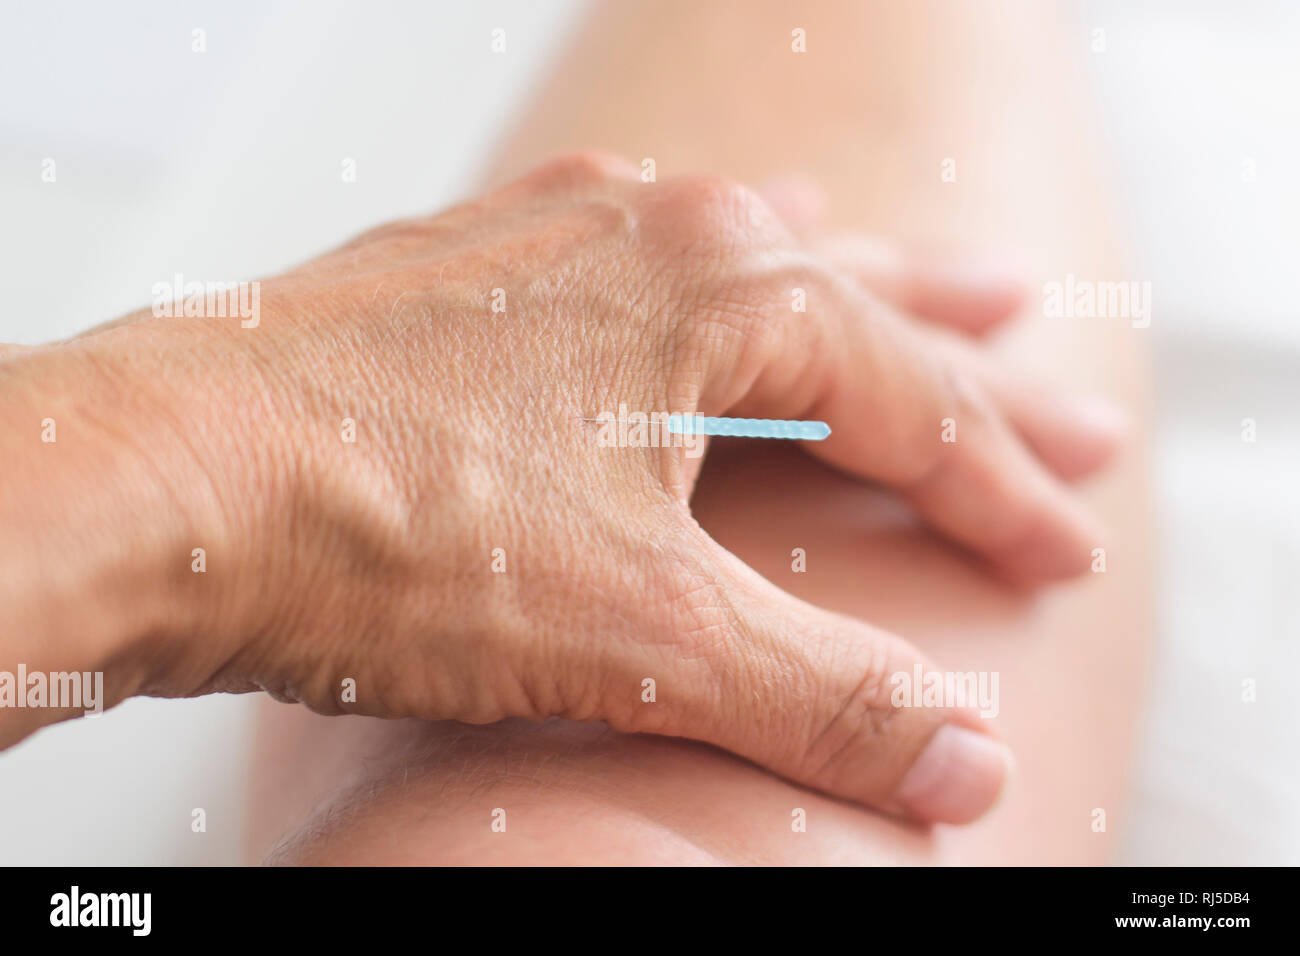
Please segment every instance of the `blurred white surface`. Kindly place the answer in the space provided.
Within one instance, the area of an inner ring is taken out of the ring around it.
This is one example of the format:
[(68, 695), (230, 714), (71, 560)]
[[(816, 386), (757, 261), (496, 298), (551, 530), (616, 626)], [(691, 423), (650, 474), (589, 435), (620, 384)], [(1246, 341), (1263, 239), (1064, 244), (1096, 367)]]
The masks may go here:
[[(253, 278), (298, 262), (378, 222), (447, 204), (472, 183), (479, 161), (579, 12), (578, 2), (210, 3), (145, 0), (110, 7), (86, 1), (9, 6), (0, 17), (0, 302), (0, 341), (38, 342), (61, 337), (150, 302), (152, 284), (175, 273), (221, 279)], [(1300, 734), (1292, 675), (1299, 673), (1300, 606), (1293, 583), (1300, 569), (1300, 324), (1291, 286), (1299, 259), (1300, 156), (1300, 15), (1280, 2), (1129, 5), (1109, 1), (1080, 8), (1078, 20), (1107, 30), (1107, 51), (1092, 55), (1144, 277), (1152, 281), (1161, 425), (1157, 460), (1164, 577), (1159, 659), (1122, 862), (1300, 862)], [(134, 701), (98, 719), (49, 729), (0, 757), (0, 863), (229, 863), (239, 861), (250, 700), (221, 696), (197, 701)], [(493, 56), (488, 46), (493, 27), (506, 29), (510, 53)], [(1241, 704), (1241, 680), (1258, 681), (1258, 703)], [(191, 810), (207, 811), (208, 833), (190, 832)], [(1258, 441), (1241, 442), (1241, 419), (1258, 421)], [(190, 52), (195, 28), (206, 30), (207, 53)], [(57, 183), (40, 181), (45, 158), (56, 161)], [(356, 160), (356, 183), (341, 181), (343, 159)]]
[[(1157, 406), (1154, 495), (1159, 510), (1161, 586), (1158, 641), (1150, 706), (1120, 862), (1139, 864), (1300, 864), (1300, 710), (1294, 678), (1300, 671), (1300, 437), (1300, 311), (1293, 288), (1300, 258), (1300, 179), (1294, 173), (1300, 153), (1300, 6), (1281, 2), (1128, 4), (1108, 1), (1085, 6), (1083, 18), (1108, 30), (1108, 52), (1093, 57), (1141, 276), (1153, 282), (1152, 338)], [(1256, 703), (1243, 703), (1243, 681), (1256, 681)], [(1256, 423), (1256, 442), (1242, 441), (1244, 419)]]

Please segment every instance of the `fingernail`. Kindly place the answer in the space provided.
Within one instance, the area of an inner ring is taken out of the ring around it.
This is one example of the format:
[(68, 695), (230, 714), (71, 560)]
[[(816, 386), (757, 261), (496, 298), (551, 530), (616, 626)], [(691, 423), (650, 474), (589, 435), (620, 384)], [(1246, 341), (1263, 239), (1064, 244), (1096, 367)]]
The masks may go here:
[(896, 793), (896, 801), (910, 815), (932, 822), (965, 823), (979, 818), (995, 804), (1009, 776), (1012, 760), (1010, 752), (1004, 745), (989, 736), (951, 724), (945, 724), (935, 734), (905, 776)]

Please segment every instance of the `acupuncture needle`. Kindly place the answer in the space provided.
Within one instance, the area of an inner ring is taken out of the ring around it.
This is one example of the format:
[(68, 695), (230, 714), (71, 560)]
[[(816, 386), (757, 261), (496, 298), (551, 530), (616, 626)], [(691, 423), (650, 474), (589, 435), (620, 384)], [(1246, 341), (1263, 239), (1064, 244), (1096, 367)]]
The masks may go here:
[[(668, 416), (667, 427), (670, 434), (702, 436), (721, 436), (819, 441), (824, 440), (832, 433), (826, 422), (818, 421), (715, 417), (695, 415), (672, 414)], [(643, 422), (612, 418), (581, 418), (585, 422), (622, 423), (637, 425), (662, 425), (660, 421), (647, 420)]]

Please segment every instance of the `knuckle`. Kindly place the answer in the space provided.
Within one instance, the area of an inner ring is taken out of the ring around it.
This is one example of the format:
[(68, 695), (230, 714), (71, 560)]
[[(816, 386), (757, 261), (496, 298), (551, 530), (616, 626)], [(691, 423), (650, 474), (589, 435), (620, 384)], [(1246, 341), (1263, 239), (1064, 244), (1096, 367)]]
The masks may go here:
[(993, 402), (984, 389), (973, 376), (946, 362), (941, 364), (938, 374), (942, 377), (942, 393), (944, 402), (950, 410), (949, 417), (971, 426), (984, 427), (992, 421), (995, 415)]
[(741, 252), (780, 236), (783, 229), (776, 216), (756, 193), (742, 185), (725, 177), (693, 175), (672, 179), (659, 184), (649, 195), (645, 227), (651, 235), (674, 247), (692, 251)]
[(922, 349), (914, 349), (903, 361), (911, 369), (904, 373), (902, 385), (879, 422), (880, 433), (894, 451), (894, 473), (881, 477), (904, 487), (921, 485), (938, 472), (953, 454), (959, 453), (986, 431), (994, 417), (992, 402), (974, 379), (949, 361), (937, 358)]
[(679, 205), (716, 214), (745, 213), (761, 201), (752, 191), (732, 179), (722, 176), (697, 174), (677, 177), (663, 184), (663, 192), (667, 200)]
[[(930, 398), (926, 404), (929, 418), (924, 428), (917, 429), (914, 438), (919, 446), (911, 457), (915, 473), (906, 480), (910, 483), (920, 483), (940, 469), (948, 456), (968, 447), (971, 441), (981, 441), (987, 435), (995, 417), (992, 401), (975, 379), (946, 360), (932, 364)], [(945, 436), (953, 437), (953, 441), (945, 441)]]

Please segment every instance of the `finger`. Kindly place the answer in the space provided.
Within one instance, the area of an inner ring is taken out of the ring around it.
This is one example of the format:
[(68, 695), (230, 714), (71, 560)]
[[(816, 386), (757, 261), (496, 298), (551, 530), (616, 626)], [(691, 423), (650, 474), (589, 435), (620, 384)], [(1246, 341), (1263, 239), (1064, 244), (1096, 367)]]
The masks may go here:
[(1077, 395), (1032, 379), (1021, 373), (1000, 367), (991, 357), (957, 335), (936, 333), (932, 336), (936, 347), (945, 351), (952, 363), (965, 369), (981, 386), (1024, 441), (1055, 474), (1068, 481), (1079, 479), (1097, 470), (1113, 458), (1128, 432), (1128, 416), (1121, 408), (1102, 398)]
[(1111, 460), (1121, 445), (1128, 430), (1128, 417), (1118, 406), (1099, 398), (1065, 394), (1053, 388), (986, 374), (983, 379), (994, 400), (1033, 451), (1063, 480), (1073, 481), (1095, 472)]
[(1025, 585), (1072, 576), (1087, 570), (1099, 532), (1082, 506), (1027, 448), (974, 377), (927, 343), (911, 325), (846, 280), (806, 274), (809, 312), (790, 318), (779, 308), (746, 335), (757, 340), (747, 354), (721, 375), (733, 389), (749, 385), (732, 413), (749, 417), (823, 419), (833, 430), (827, 441), (808, 444), (808, 451), (839, 468), (891, 486), (938, 531), (989, 559), (1006, 577)]
[(676, 622), (681, 642), (670, 680), (661, 682), (655, 709), (629, 715), (633, 729), (704, 740), (742, 756), (803, 785), (891, 813), (926, 822), (963, 823), (977, 819), (995, 804), (1009, 774), (1009, 751), (993, 736), (990, 715), (996, 713), (997, 701), (986, 693), (958, 701), (958, 693), (923, 696), (915, 677), (936, 673), (916, 650), (900, 638), (857, 621), (813, 607), (784, 593), (709, 539), (703, 568), (694, 578), (711, 584), (684, 589), (693, 597)]
[(954, 254), (916, 254), (872, 237), (861, 235), (841, 235), (818, 240), (812, 249), (826, 261), (848, 273), (878, 296), (905, 313), (973, 334), (983, 334), (1015, 315), (1024, 304), (1026, 288), (1018, 270), (1003, 259)]

